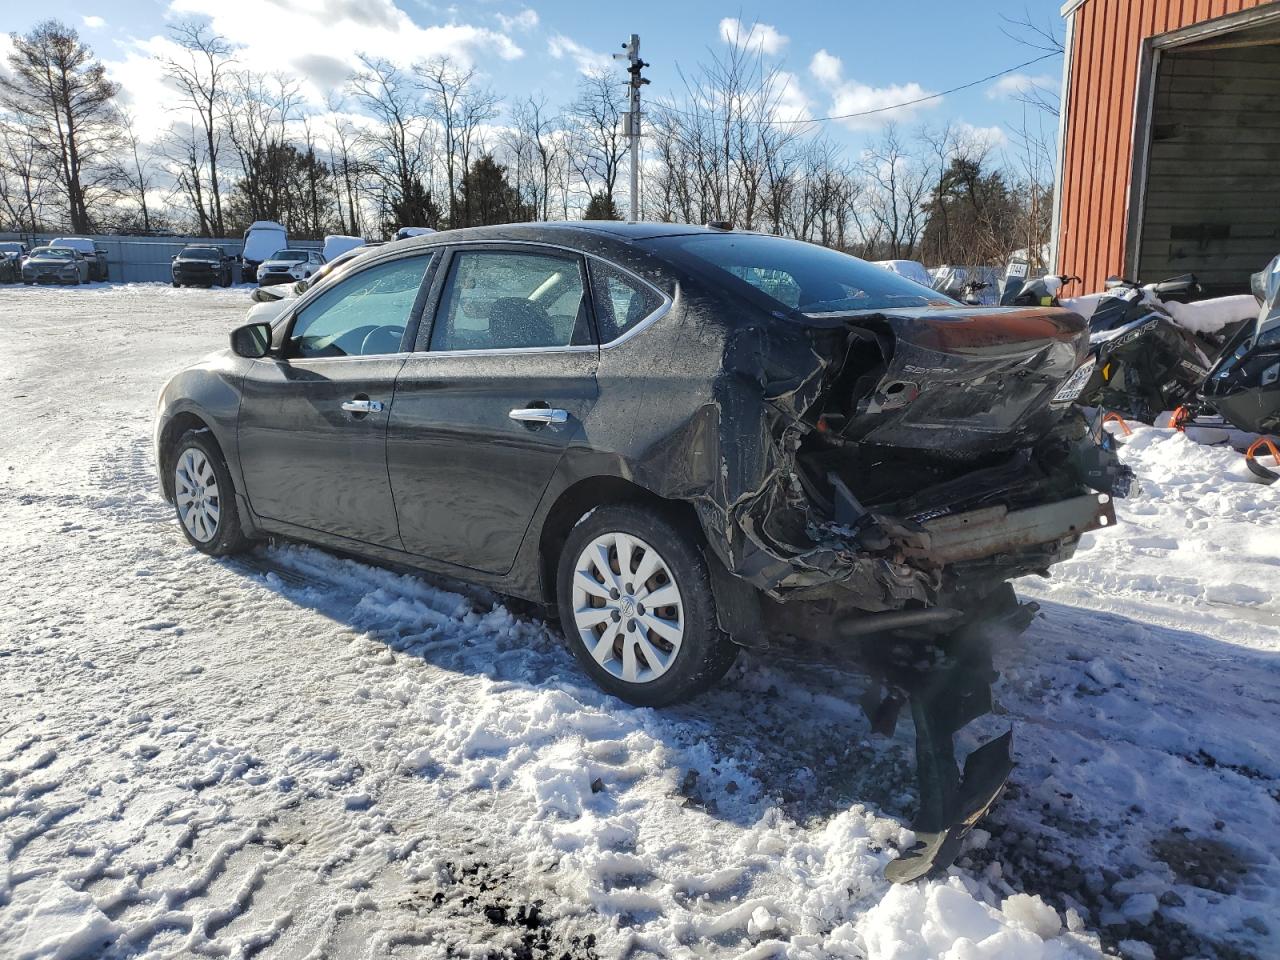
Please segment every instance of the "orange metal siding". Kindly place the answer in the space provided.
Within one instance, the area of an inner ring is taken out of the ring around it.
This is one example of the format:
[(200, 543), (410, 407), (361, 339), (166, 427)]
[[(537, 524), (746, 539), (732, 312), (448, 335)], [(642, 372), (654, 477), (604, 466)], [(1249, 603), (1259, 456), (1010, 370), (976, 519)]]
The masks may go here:
[(1057, 271), (1075, 274), (1084, 280), (1084, 290), (1100, 290), (1107, 275), (1124, 273), (1128, 201), (1133, 158), (1134, 110), (1142, 43), (1148, 38), (1243, 10), (1262, 6), (1275, 0), (1087, 0), (1073, 12), (1072, 60), (1062, 158)]

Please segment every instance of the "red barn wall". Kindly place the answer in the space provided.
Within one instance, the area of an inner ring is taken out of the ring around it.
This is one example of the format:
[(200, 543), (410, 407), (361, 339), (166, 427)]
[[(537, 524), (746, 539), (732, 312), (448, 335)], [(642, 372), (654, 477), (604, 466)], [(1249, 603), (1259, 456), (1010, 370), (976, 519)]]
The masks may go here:
[(1087, 0), (1070, 13), (1070, 72), (1066, 87), (1056, 259), (1058, 272), (1081, 276), (1084, 291), (1098, 290), (1107, 276), (1125, 273), (1125, 243), (1133, 157), (1135, 98), (1143, 43), (1148, 38), (1270, 3), (1276, 0)]

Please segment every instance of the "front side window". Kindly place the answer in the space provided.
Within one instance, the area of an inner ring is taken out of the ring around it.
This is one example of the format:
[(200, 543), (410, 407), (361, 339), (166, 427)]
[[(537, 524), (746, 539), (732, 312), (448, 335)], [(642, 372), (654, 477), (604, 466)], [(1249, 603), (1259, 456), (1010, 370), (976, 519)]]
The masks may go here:
[(480, 250), (455, 253), (430, 338), (431, 351), (484, 350), (561, 347), (591, 343), (581, 264), (577, 257), (555, 254)]
[(304, 307), (297, 315), (289, 340), (289, 355), (300, 357), (338, 357), (396, 353), (401, 349), (401, 342), (430, 260), (429, 253), (383, 263), (336, 282)]
[(589, 266), (596, 317), (601, 342), (606, 344), (618, 339), (656, 311), (663, 303), (662, 297), (645, 284), (603, 261), (592, 260)]
[(782, 306), (810, 315), (884, 309), (896, 307), (955, 306), (955, 302), (935, 291), (856, 257), (809, 243), (767, 235), (723, 233), (668, 236), (648, 241), (658, 252), (670, 255), (678, 250), (721, 279), (746, 283)]

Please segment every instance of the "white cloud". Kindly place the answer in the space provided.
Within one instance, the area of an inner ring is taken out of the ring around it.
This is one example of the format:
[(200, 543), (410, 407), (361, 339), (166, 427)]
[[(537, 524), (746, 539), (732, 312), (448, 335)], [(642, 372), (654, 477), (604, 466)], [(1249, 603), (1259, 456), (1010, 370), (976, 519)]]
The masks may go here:
[(953, 125), (963, 138), (972, 143), (980, 143), (993, 150), (1005, 147), (1008, 143), (1008, 136), (1003, 127), (997, 125), (989, 126), (976, 126), (966, 121), (959, 121)]
[[(457, 22), (419, 26), (391, 0), (216, 0), (171, 0), (165, 14), (168, 19), (209, 18), (212, 29), (235, 44), (238, 66), (265, 73), (286, 72), (303, 82), (302, 92), (313, 106), (321, 105), (358, 65), (358, 53), (380, 56), (405, 66), (415, 61), (445, 56), (468, 66), (492, 57), (514, 61), (525, 52), (503, 31)], [(139, 134), (148, 140), (169, 125), (177, 99), (154, 57), (175, 57), (180, 52), (167, 36), (158, 35), (129, 42), (121, 59), (104, 61), (112, 78), (121, 83), (126, 103), (136, 112)]]
[(773, 113), (778, 120), (797, 121), (806, 120), (812, 116), (811, 103), (801, 86), (798, 77), (793, 73), (779, 70), (774, 76), (776, 99)]
[(102, 17), (94, 15), (87, 15), (82, 17), (83, 24), (90, 29), (99, 29), (105, 26), (106, 22)]
[(772, 25), (757, 22), (747, 25), (737, 18), (723, 18), (719, 24), (719, 34), (722, 41), (731, 45), (736, 45), (770, 55), (778, 53), (789, 42), (789, 38), (781, 33)]
[(530, 8), (524, 8), (519, 13), (510, 16), (500, 13), (496, 14), (496, 18), (502, 27), (504, 31), (510, 32), (516, 30), (527, 31), (537, 27), (540, 21), (537, 12)]
[(830, 54), (823, 48), (815, 54), (810, 63), (810, 72), (817, 80), (825, 85), (833, 85), (839, 83), (842, 70), (842, 64), (840, 58)]
[(934, 107), (941, 102), (941, 97), (918, 104), (910, 103), (932, 95), (929, 91), (916, 82), (877, 87), (844, 78), (842, 60), (823, 49), (816, 52), (810, 63), (809, 72), (827, 91), (831, 99), (829, 112), (833, 115), (865, 114), (841, 120), (842, 124), (851, 129), (866, 130), (874, 129), (890, 121), (911, 119), (922, 109)]
[(552, 57), (558, 60), (568, 58), (573, 60), (578, 70), (584, 74), (611, 68), (613, 62), (610, 54), (594, 51), (561, 34), (555, 33), (548, 40), (548, 51)]
[(1037, 88), (1049, 94), (1056, 96), (1060, 83), (1060, 78), (1048, 75), (1030, 75), (1023, 73), (1013, 73), (1000, 78), (987, 89), (986, 96), (990, 99), (1004, 99), (1035, 92)]

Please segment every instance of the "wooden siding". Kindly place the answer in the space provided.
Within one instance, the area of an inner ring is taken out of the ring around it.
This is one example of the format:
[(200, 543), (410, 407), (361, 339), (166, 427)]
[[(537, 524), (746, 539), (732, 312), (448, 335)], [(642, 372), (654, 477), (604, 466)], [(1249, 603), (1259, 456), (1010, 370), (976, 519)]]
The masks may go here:
[(1068, 82), (1062, 160), (1057, 256), (1058, 271), (1081, 276), (1086, 290), (1100, 289), (1107, 275), (1124, 273), (1128, 205), (1134, 154), (1134, 111), (1142, 46), (1148, 38), (1270, 3), (1276, 0), (1087, 0), (1072, 12), (1071, 73)]
[(1209, 293), (1247, 293), (1249, 277), (1280, 251), (1280, 46), (1265, 45), (1246, 48), (1198, 51), (1194, 47), (1172, 51), (1162, 58), (1155, 92), (1138, 276), (1151, 280), (1187, 272), (1195, 273)]

